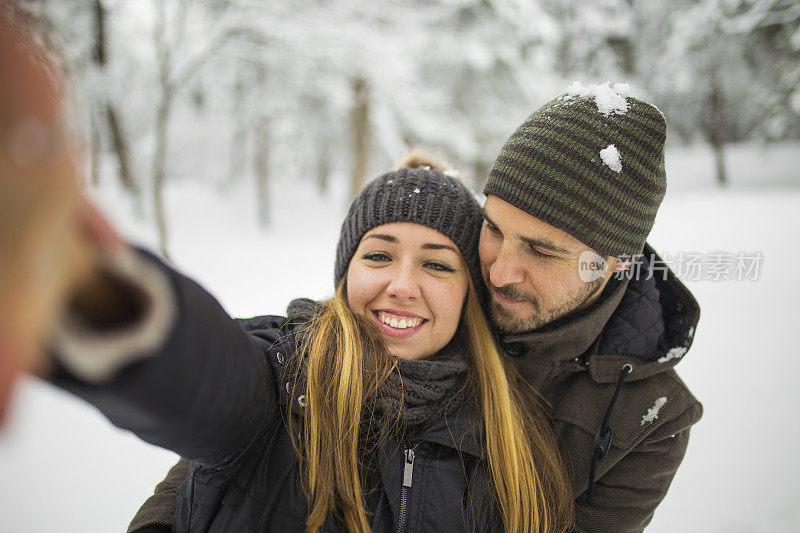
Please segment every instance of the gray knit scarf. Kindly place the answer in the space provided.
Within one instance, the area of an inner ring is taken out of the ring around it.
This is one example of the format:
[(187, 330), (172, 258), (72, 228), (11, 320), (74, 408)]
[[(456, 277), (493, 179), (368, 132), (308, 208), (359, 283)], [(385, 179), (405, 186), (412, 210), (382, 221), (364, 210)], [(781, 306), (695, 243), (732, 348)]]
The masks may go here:
[[(466, 359), (457, 349), (448, 346), (430, 359), (418, 360), (398, 359), (398, 372), (393, 373), (380, 390), (375, 402), (375, 409), (386, 421), (394, 419), (399, 416), (399, 422), (407, 429), (419, 428), (435, 418), (455, 411), (465, 403), (467, 395), (463, 388), (468, 367)], [(304, 334), (302, 325), (308, 322), (321, 307), (319, 303), (309, 299), (296, 299), (291, 302), (287, 311), (288, 318), (300, 327), (296, 334), (300, 336)]]
[(422, 426), (434, 418), (454, 411), (463, 405), (466, 398), (463, 389), (468, 364), (462, 354), (454, 350), (446, 350), (429, 359), (419, 360), (398, 360), (398, 373), (393, 373), (382, 388), (376, 401), (376, 410), (381, 411), (387, 419), (399, 414), (401, 423), (410, 430)]

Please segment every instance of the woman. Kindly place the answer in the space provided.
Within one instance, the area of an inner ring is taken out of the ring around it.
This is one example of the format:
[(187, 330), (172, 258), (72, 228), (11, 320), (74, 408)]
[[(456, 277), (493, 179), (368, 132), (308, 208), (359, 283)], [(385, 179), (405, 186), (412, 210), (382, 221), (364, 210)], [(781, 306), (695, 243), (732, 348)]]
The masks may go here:
[(188, 476), (177, 496), (175, 531), (485, 531), (564, 531), (571, 520), (572, 495), (550, 429), (499, 354), (480, 306), (481, 276), (476, 252), (482, 213), (463, 184), (431, 167), (403, 168), (375, 179), (356, 198), (342, 227), (335, 267), (336, 294), (329, 302), (294, 301), (284, 317), (260, 317), (243, 321), (232, 321), (206, 291), (144, 251), (123, 251), (101, 268), (89, 267), (73, 290), (73, 305), (54, 336), (55, 369), (49, 379), (96, 405), (112, 422), (192, 460)]

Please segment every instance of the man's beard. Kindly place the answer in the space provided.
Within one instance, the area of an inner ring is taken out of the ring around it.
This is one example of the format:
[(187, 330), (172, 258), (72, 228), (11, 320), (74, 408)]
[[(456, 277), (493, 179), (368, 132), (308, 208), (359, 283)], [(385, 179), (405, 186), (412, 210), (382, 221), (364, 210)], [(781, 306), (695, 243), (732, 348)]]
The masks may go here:
[(492, 287), (492, 290), (507, 298), (523, 302), (527, 302), (534, 306), (534, 312), (526, 316), (519, 316), (498, 302), (494, 298), (490, 298), (489, 314), (493, 323), (501, 332), (514, 334), (530, 331), (541, 327), (565, 316), (579, 309), (601, 289), (604, 283), (604, 278), (599, 278), (588, 283), (584, 283), (577, 292), (553, 306), (543, 309), (541, 301), (534, 296), (523, 292), (511, 285), (499, 287)]

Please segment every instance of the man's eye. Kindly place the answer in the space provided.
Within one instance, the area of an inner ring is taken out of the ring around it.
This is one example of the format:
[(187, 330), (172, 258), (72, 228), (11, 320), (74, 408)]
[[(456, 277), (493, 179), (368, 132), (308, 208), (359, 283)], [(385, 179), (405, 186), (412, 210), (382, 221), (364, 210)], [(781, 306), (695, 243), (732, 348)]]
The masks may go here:
[(425, 266), (433, 270), (441, 271), (446, 272), (454, 272), (455, 270), (449, 266), (443, 263), (432, 261), (425, 263)]
[(494, 235), (499, 236), (500, 232), (498, 228), (487, 221), (486, 222), (486, 226), (489, 231)]
[(551, 258), (555, 256), (543, 253), (534, 247), (530, 246), (529, 249), (530, 253), (535, 256), (541, 258)]
[(363, 259), (371, 261), (382, 262), (389, 261), (390, 257), (386, 253), (380, 252), (371, 252), (362, 256)]

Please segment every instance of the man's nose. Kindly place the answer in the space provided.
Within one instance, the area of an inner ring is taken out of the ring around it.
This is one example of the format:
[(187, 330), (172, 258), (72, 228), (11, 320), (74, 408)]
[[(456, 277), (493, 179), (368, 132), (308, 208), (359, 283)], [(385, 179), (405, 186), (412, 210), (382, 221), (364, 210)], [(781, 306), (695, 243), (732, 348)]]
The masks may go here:
[(402, 302), (414, 300), (420, 297), (420, 290), (419, 283), (416, 277), (416, 273), (411, 266), (402, 265), (398, 268), (394, 269), (393, 276), (387, 288), (388, 295), (397, 299)]
[(519, 263), (520, 259), (503, 247), (498, 254), (489, 270), (489, 278), (492, 285), (498, 287), (507, 285), (520, 284), (524, 279), (524, 271)]

